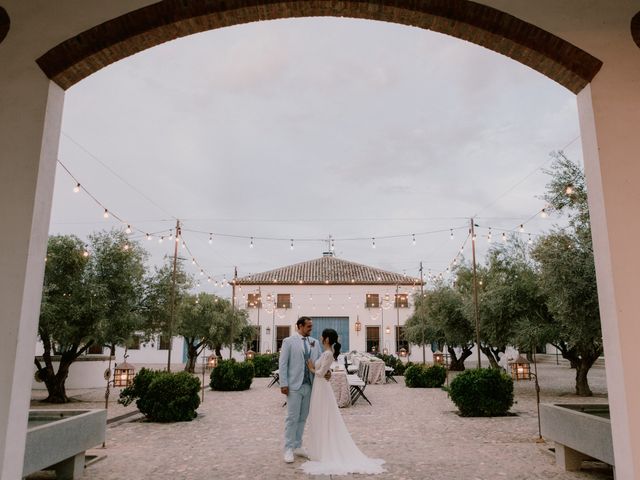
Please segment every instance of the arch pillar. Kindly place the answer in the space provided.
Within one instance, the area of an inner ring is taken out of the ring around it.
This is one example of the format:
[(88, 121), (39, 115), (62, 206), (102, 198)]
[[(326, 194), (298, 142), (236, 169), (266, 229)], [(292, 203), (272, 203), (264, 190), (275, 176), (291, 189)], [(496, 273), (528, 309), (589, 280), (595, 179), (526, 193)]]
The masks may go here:
[(22, 479), (22, 471), (37, 330), (40, 306), (48, 230), (61, 124), (64, 91), (44, 76), (31, 62), (28, 68), (3, 63), (3, 67), (15, 75), (0, 75), (0, 89), (3, 99), (0, 115), (0, 149), (3, 153), (0, 163), (0, 213), (3, 229), (0, 240), (0, 479)]
[(637, 373), (638, 353), (640, 345), (639, 295), (640, 255), (638, 244), (640, 225), (638, 210), (640, 206), (640, 163), (637, 158), (640, 151), (640, 137), (637, 133), (637, 127), (640, 123), (640, 54), (631, 50), (624, 68), (621, 59), (608, 65), (605, 58), (603, 70), (577, 97), (586, 177), (588, 185), (590, 212), (604, 348), (607, 383), (613, 437), (616, 477), (622, 479), (640, 479), (640, 456), (633, 454), (640, 451), (640, 378)]

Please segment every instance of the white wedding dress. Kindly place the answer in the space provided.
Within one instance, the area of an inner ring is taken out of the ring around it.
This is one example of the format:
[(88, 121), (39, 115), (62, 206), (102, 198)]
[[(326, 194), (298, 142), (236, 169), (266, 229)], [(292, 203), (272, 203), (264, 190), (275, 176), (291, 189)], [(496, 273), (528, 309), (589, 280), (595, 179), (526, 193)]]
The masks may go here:
[(385, 460), (377, 459), (372, 459), (364, 455), (355, 444), (341, 416), (330, 382), (323, 378), (333, 362), (333, 354), (329, 351), (325, 351), (315, 363), (316, 371), (311, 396), (305, 443), (310, 460), (301, 466), (305, 473), (316, 475), (344, 475), (352, 473), (375, 474), (384, 472), (382, 465)]

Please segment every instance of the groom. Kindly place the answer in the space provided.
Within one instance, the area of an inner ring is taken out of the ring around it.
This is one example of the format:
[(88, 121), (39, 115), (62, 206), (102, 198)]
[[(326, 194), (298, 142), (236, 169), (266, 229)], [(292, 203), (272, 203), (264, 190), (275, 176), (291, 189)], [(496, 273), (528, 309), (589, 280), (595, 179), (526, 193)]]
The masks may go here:
[(291, 464), (294, 460), (294, 454), (300, 456), (307, 457), (306, 451), (301, 446), (303, 433), (309, 409), (313, 377), (307, 366), (307, 360), (317, 361), (321, 354), (320, 342), (310, 336), (312, 329), (313, 323), (311, 318), (303, 316), (298, 319), (296, 324), (297, 332), (289, 337), (285, 338), (282, 344), (279, 361), (279, 375), (282, 393), (287, 395), (287, 405), (288, 409), (285, 424), (284, 462)]

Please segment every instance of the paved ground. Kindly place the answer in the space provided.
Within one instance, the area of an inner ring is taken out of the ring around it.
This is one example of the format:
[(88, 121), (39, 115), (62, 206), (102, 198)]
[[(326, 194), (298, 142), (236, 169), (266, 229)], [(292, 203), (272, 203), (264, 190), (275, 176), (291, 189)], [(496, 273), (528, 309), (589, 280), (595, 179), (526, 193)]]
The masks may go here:
[[(498, 418), (461, 418), (445, 392), (439, 389), (407, 389), (399, 376), (399, 384), (373, 385), (367, 387), (367, 393), (374, 406), (359, 402), (356, 406), (341, 410), (346, 423), (356, 442), (367, 455), (386, 459), (387, 473), (374, 477), (379, 480), (394, 479), (483, 480), (505, 479), (604, 480), (614, 478), (609, 468), (599, 463), (585, 463), (586, 468), (578, 473), (565, 472), (556, 467), (551, 443), (536, 443), (537, 427), (534, 382), (520, 382), (515, 385), (517, 403), (512, 407), (513, 416)], [(161, 424), (133, 422), (107, 427), (107, 447), (94, 452), (107, 457), (86, 468), (84, 479), (98, 480), (135, 478), (172, 479), (213, 479), (232, 478), (289, 479), (306, 477), (298, 468), (302, 461), (289, 465), (282, 463), (281, 448), (284, 417), (283, 398), (277, 388), (267, 388), (267, 379), (256, 379), (248, 392), (206, 392), (196, 420), (187, 423)], [(596, 365), (588, 377), (595, 396), (587, 399), (573, 396), (574, 372), (565, 365), (556, 366), (554, 356), (539, 366), (542, 402), (606, 403), (605, 368)], [(72, 406), (101, 406), (104, 392), (78, 392), (81, 399), (102, 398), (99, 403), (81, 402)], [(124, 413), (123, 407), (110, 407), (110, 417)], [(364, 478), (368, 476), (354, 475), (340, 478)]]

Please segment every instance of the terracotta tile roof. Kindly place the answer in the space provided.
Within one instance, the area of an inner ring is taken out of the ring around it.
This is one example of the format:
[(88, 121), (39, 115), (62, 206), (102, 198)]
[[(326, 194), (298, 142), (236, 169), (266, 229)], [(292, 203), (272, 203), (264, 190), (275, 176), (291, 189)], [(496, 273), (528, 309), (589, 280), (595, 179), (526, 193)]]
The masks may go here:
[(318, 285), (322, 284), (347, 285), (419, 285), (420, 279), (352, 262), (327, 255), (319, 258), (272, 270), (243, 277), (236, 278), (236, 284), (242, 285), (289, 284), (305, 284)]

